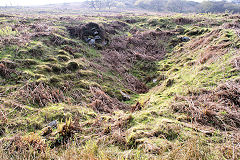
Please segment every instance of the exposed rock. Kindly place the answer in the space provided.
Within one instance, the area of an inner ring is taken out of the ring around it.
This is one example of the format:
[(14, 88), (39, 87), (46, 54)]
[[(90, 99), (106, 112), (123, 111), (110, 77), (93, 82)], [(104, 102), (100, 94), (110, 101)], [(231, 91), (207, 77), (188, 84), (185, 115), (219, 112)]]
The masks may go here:
[(96, 41), (101, 40), (103, 39), (98, 35), (97, 34), (94, 38)]
[(131, 99), (131, 97), (127, 94), (120, 90), (120, 92), (122, 96), (124, 101), (127, 101)]
[(190, 41), (190, 38), (188, 37), (182, 37), (179, 39), (183, 42), (187, 42)]
[(56, 128), (58, 124), (59, 123), (55, 120), (51, 122), (47, 125), (52, 128)]
[(90, 45), (95, 45), (96, 42), (95, 39), (91, 39), (88, 43)]
[(159, 28), (156, 28), (157, 33), (158, 32), (159, 32), (163, 31)]
[(98, 24), (90, 22), (90, 23), (83, 25), (72, 27), (67, 27), (68, 30), (71, 36), (80, 38), (81, 39), (85, 42), (89, 44), (89, 45), (93, 45), (93, 47), (96, 43), (101, 44), (105, 45), (107, 41), (106, 34), (102, 27), (101, 28)]
[(156, 83), (158, 80), (159, 79), (153, 79), (153, 83)]

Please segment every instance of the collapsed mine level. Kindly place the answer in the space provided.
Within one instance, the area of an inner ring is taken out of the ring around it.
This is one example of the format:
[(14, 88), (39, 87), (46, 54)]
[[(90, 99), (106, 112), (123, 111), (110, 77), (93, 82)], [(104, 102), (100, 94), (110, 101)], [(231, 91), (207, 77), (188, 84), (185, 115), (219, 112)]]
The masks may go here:
[(0, 15), (0, 143), (0, 159), (137, 159), (240, 159), (240, 58), (239, 54), (240, 42), (239, 32), (240, 28), (239, 15), (230, 13), (218, 14), (189, 14), (129, 13), (108, 13), (102, 12), (90, 15), (80, 15), (73, 11), (66, 16), (67, 11), (61, 15), (51, 15), (42, 11), (31, 10), (32, 15), (20, 12), (16, 14), (9, 12)]

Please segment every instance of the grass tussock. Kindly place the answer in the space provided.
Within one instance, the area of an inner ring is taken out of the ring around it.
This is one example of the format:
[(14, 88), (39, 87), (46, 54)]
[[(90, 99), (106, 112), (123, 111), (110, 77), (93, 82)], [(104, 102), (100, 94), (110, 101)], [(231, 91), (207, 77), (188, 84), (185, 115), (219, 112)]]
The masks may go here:
[(178, 101), (183, 101), (178, 103), (173, 104), (172, 107), (175, 112), (185, 112), (190, 116), (192, 120), (197, 122), (203, 125), (207, 125), (212, 126), (218, 129), (225, 130), (239, 130), (240, 125), (239, 116), (240, 116), (239, 112), (240, 98), (239, 100), (240, 95), (239, 84), (240, 86), (239, 79), (235, 81), (231, 81), (219, 86), (216, 90), (210, 91), (205, 90), (198, 93), (191, 93), (191, 95), (184, 97), (176, 97), (175, 100)]
[(37, 105), (41, 107), (43, 107), (49, 104), (50, 103), (59, 103), (65, 101), (66, 99), (63, 93), (64, 92), (59, 89), (55, 88), (53, 88), (42, 82), (37, 82), (33, 83), (30, 83), (25, 85), (19, 89), (18, 90), (18, 91), (14, 93), (13, 97), (14, 97), (25, 104), (30, 104)]
[(163, 14), (155, 15), (155, 13), (147, 14), (133, 13), (117, 15), (102, 12), (91, 16), (78, 16), (75, 11), (73, 16), (62, 15), (46, 16), (37, 12), (37, 16), (32, 15), (0, 17), (0, 79), (0, 135), (0, 159), (30, 159), (109, 160), (170, 159), (197, 159), (201, 160), (214, 159), (239, 159), (239, 130), (240, 126), (239, 107), (240, 103), (239, 78), (239, 58), (237, 54), (239, 49), (238, 16), (228, 15), (202, 14), (185, 15)]

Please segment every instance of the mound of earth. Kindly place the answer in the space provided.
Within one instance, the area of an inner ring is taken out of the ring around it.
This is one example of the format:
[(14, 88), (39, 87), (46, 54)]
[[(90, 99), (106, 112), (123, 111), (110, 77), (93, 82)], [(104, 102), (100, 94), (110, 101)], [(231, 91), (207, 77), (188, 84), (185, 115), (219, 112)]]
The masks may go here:
[(108, 33), (110, 34), (114, 34), (113, 35), (118, 33), (118, 31), (125, 31), (129, 29), (129, 27), (126, 23), (118, 21), (114, 21), (110, 23), (103, 23), (104, 30)]
[(102, 27), (101, 28), (98, 24), (91, 22), (83, 25), (72, 27), (67, 27), (68, 30), (70, 34), (70, 36), (75, 37), (77, 37), (81, 39), (85, 42), (90, 44), (91, 45), (95, 45), (96, 43), (106, 45), (108, 40), (107, 40), (105, 31), (104, 31)]

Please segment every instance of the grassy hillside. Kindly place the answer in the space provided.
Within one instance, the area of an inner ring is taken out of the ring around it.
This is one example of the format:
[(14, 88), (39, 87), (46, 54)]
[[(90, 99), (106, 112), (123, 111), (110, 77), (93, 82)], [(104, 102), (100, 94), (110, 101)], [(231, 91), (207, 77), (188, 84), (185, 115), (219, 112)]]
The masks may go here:
[(180, 14), (148, 15), (123, 13), (119, 15), (102, 14), (97, 16), (65, 15), (60, 16), (44, 14), (27, 16), (22, 14), (0, 14), (0, 145), (0, 159), (171, 159), (240, 159), (240, 108), (240, 59), (239, 55), (240, 41), (239, 34), (240, 28), (239, 15), (225, 14), (192, 14), (184, 15)]

